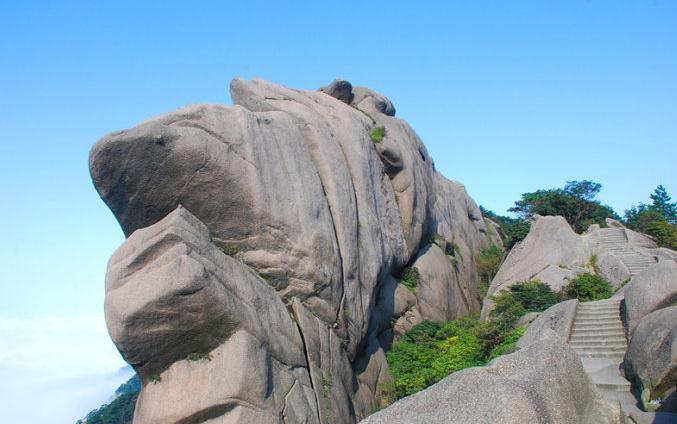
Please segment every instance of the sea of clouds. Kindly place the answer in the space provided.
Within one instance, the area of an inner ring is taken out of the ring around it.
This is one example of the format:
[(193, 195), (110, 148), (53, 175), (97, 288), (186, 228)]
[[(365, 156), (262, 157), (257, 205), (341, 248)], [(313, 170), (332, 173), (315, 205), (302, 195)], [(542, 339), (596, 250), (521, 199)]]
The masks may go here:
[(97, 316), (62, 316), (0, 317), (0, 422), (5, 423), (57, 424), (64, 423), (72, 424), (92, 410), (109, 401), (115, 389), (132, 375), (133, 371), (124, 362), (109, 337), (102, 314)]

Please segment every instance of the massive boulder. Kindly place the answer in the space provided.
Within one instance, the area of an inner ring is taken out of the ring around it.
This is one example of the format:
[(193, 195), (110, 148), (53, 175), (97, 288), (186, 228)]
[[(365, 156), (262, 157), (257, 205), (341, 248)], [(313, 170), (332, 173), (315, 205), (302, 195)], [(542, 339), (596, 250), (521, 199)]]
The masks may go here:
[(576, 299), (571, 299), (552, 306), (543, 312), (529, 325), (524, 334), (517, 342), (518, 347), (528, 346), (535, 343), (550, 333), (553, 332), (565, 341), (568, 341), (574, 322), (579, 301)]
[[(379, 384), (388, 379), (384, 350), (393, 340), (393, 325), (404, 330), (422, 319), (450, 318), (478, 311), (476, 255), (500, 240), (461, 185), (438, 174), (424, 145), (407, 122), (394, 117), (396, 109), (385, 96), (340, 80), (319, 91), (295, 90), (263, 81), (236, 79), (230, 84), (234, 107), (206, 104), (194, 105), (150, 119), (132, 129), (108, 134), (91, 149), (90, 170), (95, 187), (129, 237), (110, 262), (107, 280), (106, 318), (116, 345), (143, 378), (144, 388), (137, 409), (137, 422), (199, 422), (219, 416), (220, 422), (256, 422), (269, 420), (271, 414), (286, 422), (353, 422), (375, 404)], [(232, 391), (219, 391), (226, 356), (238, 355), (232, 366), (264, 373), (232, 382)], [(199, 365), (207, 382), (195, 392), (199, 399), (177, 400), (190, 375)], [(413, 294), (399, 283), (400, 272), (408, 265), (420, 270), (420, 290)], [(371, 131), (382, 126), (385, 138), (372, 140)], [(229, 396), (241, 403), (218, 404)], [(188, 359), (213, 356), (212, 361)], [(251, 382), (250, 396), (242, 394)]]
[(560, 338), (551, 334), (513, 354), (500, 357), (486, 367), (466, 369), (452, 374), (429, 388), (401, 400), (361, 422), (365, 424), (400, 424), (419, 423), (444, 424), (545, 423), (551, 424), (568, 423), (596, 424), (607, 423), (624, 423), (624, 415), (618, 402), (603, 401), (595, 386), (588, 377), (576, 353)]
[(654, 311), (671, 305), (677, 302), (677, 262), (670, 260), (662, 260), (655, 265), (647, 269), (635, 277), (625, 289), (624, 312), (624, 316), (627, 326), (629, 335), (633, 335), (642, 318)]
[(482, 316), (486, 318), (493, 307), (491, 296), (517, 283), (532, 280), (539, 280), (549, 285), (556, 291), (561, 289), (571, 280), (580, 274), (588, 271), (587, 267), (590, 261), (590, 249), (583, 239), (574, 232), (565, 219), (559, 216), (542, 216), (535, 219), (527, 236), (523, 241), (514, 246), (492, 281), (482, 309)]
[[(654, 398), (666, 399), (671, 396), (675, 397), (675, 388), (677, 384), (677, 306), (671, 306), (651, 313), (642, 318), (633, 335), (624, 360), (626, 375), (633, 380), (641, 393), (642, 401), (645, 403)], [(676, 412), (674, 401), (670, 404), (663, 403), (665, 412)]]
[(285, 422), (281, 416), (317, 417), (315, 397), (300, 332), (276, 291), (248, 267), (221, 252), (211, 241), (207, 227), (184, 208), (180, 207), (155, 224), (134, 232), (111, 258), (106, 281), (106, 319), (111, 336), (126, 361), (133, 365), (144, 383), (135, 412), (135, 423), (169, 423), (223, 416), (223, 422)]

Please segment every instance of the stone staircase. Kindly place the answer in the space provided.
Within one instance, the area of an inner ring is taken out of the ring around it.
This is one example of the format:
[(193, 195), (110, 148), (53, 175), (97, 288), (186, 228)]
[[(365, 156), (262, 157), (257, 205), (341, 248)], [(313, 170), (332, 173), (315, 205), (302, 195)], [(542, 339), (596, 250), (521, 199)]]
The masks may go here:
[(627, 342), (625, 336), (625, 331), (620, 316), (620, 299), (609, 299), (602, 301), (581, 303), (578, 307), (569, 342), (571, 346), (581, 357), (594, 358), (606, 358), (621, 361), (627, 348)]
[(624, 298), (620, 298), (591, 302), (582, 303), (578, 305), (569, 342), (570, 346), (577, 352), (587, 374), (596, 385), (604, 399), (619, 402), (628, 419), (627, 423), (640, 424), (660, 424), (677, 423), (677, 414), (660, 412), (656, 413), (643, 411), (631, 391), (631, 384), (622, 376), (621, 371), (622, 364), (627, 345), (624, 328), (620, 316), (620, 304)]
[(600, 247), (604, 250), (611, 251), (614, 255), (618, 256), (628, 269), (631, 276), (636, 275), (648, 267), (656, 262), (655, 257), (643, 255), (634, 250), (629, 243), (625, 230), (622, 228), (604, 228), (600, 230)]

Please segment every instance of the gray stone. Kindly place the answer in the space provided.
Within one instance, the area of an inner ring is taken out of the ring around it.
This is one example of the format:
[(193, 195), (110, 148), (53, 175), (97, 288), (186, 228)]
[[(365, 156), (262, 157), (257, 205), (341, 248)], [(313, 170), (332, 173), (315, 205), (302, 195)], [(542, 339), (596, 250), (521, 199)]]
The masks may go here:
[[(347, 357), (342, 346), (342, 342), (335, 332), (321, 320), (315, 317), (301, 304), (299, 300), (295, 299), (293, 305), (293, 310), (304, 339), (309, 368), (319, 412), (320, 422), (324, 424), (337, 423), (350, 423), (355, 421), (356, 409), (363, 414), (371, 405), (354, 405), (353, 397), (358, 389), (358, 384)], [(376, 401), (371, 401), (372, 406)]]
[(320, 88), (320, 92), (321, 91), (345, 103), (350, 104), (353, 100), (354, 96), (352, 92), (352, 84), (346, 80), (341, 79), (337, 79), (327, 86)]
[(539, 280), (547, 284), (556, 291), (560, 290), (579, 274), (589, 271), (586, 267), (589, 263), (591, 254), (587, 243), (578, 235), (574, 232), (564, 218), (557, 216), (542, 216), (535, 219), (527, 236), (523, 241), (515, 245), (492, 281), (482, 309), (482, 317), (486, 318), (493, 307), (491, 297), (517, 283), (532, 280)]
[[(180, 207), (156, 224), (134, 232), (111, 258), (106, 279), (106, 318), (111, 337), (127, 362), (132, 364), (144, 383), (135, 414), (137, 423), (181, 422), (197, 416), (221, 416), (224, 423), (279, 422), (277, 417), (285, 411), (301, 416), (317, 417), (315, 399), (307, 395), (312, 392), (301, 336), (283, 303), (270, 286), (242, 263), (220, 252), (210, 239), (207, 227), (184, 208)], [(298, 396), (286, 399), (272, 394), (288, 393), (295, 386)]]
[[(672, 306), (650, 313), (641, 319), (635, 330), (625, 357), (624, 363), (627, 377), (634, 381), (642, 395), (642, 401), (647, 402), (651, 399), (658, 398), (667, 399), (670, 394), (674, 392), (677, 382), (677, 306)], [(677, 412), (674, 408), (674, 402), (664, 402), (664, 412)]]
[(535, 343), (551, 334), (553, 332), (565, 341), (567, 341), (572, 328), (579, 302), (576, 298), (571, 300), (565, 301), (552, 306), (540, 314), (537, 319), (532, 322), (527, 329), (525, 333), (518, 341), (517, 345), (521, 347), (527, 346)]
[(624, 316), (628, 330), (628, 334), (632, 336), (641, 319), (645, 316), (652, 312), (670, 305), (677, 301), (677, 262), (670, 260), (662, 260), (633, 278), (629, 284), (625, 287)]
[(480, 309), (477, 289), (459, 280), (451, 260), (437, 244), (432, 244), (422, 250), (412, 266), (418, 270), (419, 282), (416, 291), (417, 307), (421, 315), (433, 321), (447, 321), (462, 316), (466, 316)]
[[(296, 90), (263, 81), (234, 79), (230, 86), (234, 107), (205, 104), (191, 106), (150, 119), (129, 130), (114, 132), (100, 140), (90, 152), (90, 170), (95, 186), (129, 238), (110, 262), (106, 306), (111, 335), (126, 359), (136, 367), (145, 382), (138, 422), (169, 422), (180, 416), (193, 421), (218, 412), (230, 422), (270, 420), (273, 415), (289, 422), (337, 419), (353, 420), (375, 405), (379, 385), (389, 380), (384, 350), (395, 337), (425, 319), (457, 316), (478, 310), (476, 255), (493, 244), (501, 245), (497, 227), (488, 225), (463, 186), (438, 174), (422, 141), (405, 121), (395, 118), (395, 109), (386, 96), (340, 81), (320, 91)], [(201, 371), (219, 381), (216, 358), (235, 352), (252, 358), (233, 362), (234, 366), (259, 368), (271, 378), (263, 386), (257, 374), (252, 376), (252, 396), (239, 405), (218, 404), (221, 394), (237, 397), (243, 381), (223, 392), (206, 380), (199, 398), (179, 406), (157, 407), (162, 396), (176, 400), (194, 362), (186, 358), (211, 354), (214, 360), (199, 363)], [(395, 279), (405, 265), (417, 260), (425, 275), (419, 299)], [(329, 392), (329, 403), (318, 407), (324, 374), (338, 381)], [(386, 129), (382, 142), (371, 141), (370, 132), (376, 127)], [(294, 323), (286, 310), (295, 309), (304, 325)], [(158, 374), (164, 383), (149, 382)], [(348, 91), (355, 95), (348, 105)], [(272, 358), (262, 366), (260, 358)]]
[(576, 353), (559, 337), (549, 336), (512, 354), (500, 357), (486, 367), (466, 369), (452, 374), (429, 388), (401, 400), (362, 421), (363, 424), (436, 423), (488, 423), (546, 423), (550, 424), (569, 423), (624, 423), (624, 416), (618, 404), (602, 400), (599, 393), (587, 376)]
[(381, 113), (390, 116), (395, 116), (396, 111), (391, 101), (383, 95), (365, 87), (353, 87), (354, 98), (352, 104), (359, 109), (369, 114)]
[(517, 328), (528, 327), (539, 317), (541, 313), (537, 312), (529, 312), (518, 319), (514, 326)]

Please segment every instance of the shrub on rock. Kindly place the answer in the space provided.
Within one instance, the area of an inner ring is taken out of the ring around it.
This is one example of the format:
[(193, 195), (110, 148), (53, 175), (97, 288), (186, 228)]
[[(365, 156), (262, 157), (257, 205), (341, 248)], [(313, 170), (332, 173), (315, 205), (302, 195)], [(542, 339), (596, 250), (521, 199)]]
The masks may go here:
[(586, 273), (579, 276), (573, 280), (564, 288), (564, 292), (567, 297), (573, 299), (575, 298), (582, 302), (601, 300), (609, 298), (613, 295), (614, 289), (610, 282), (598, 275)]

